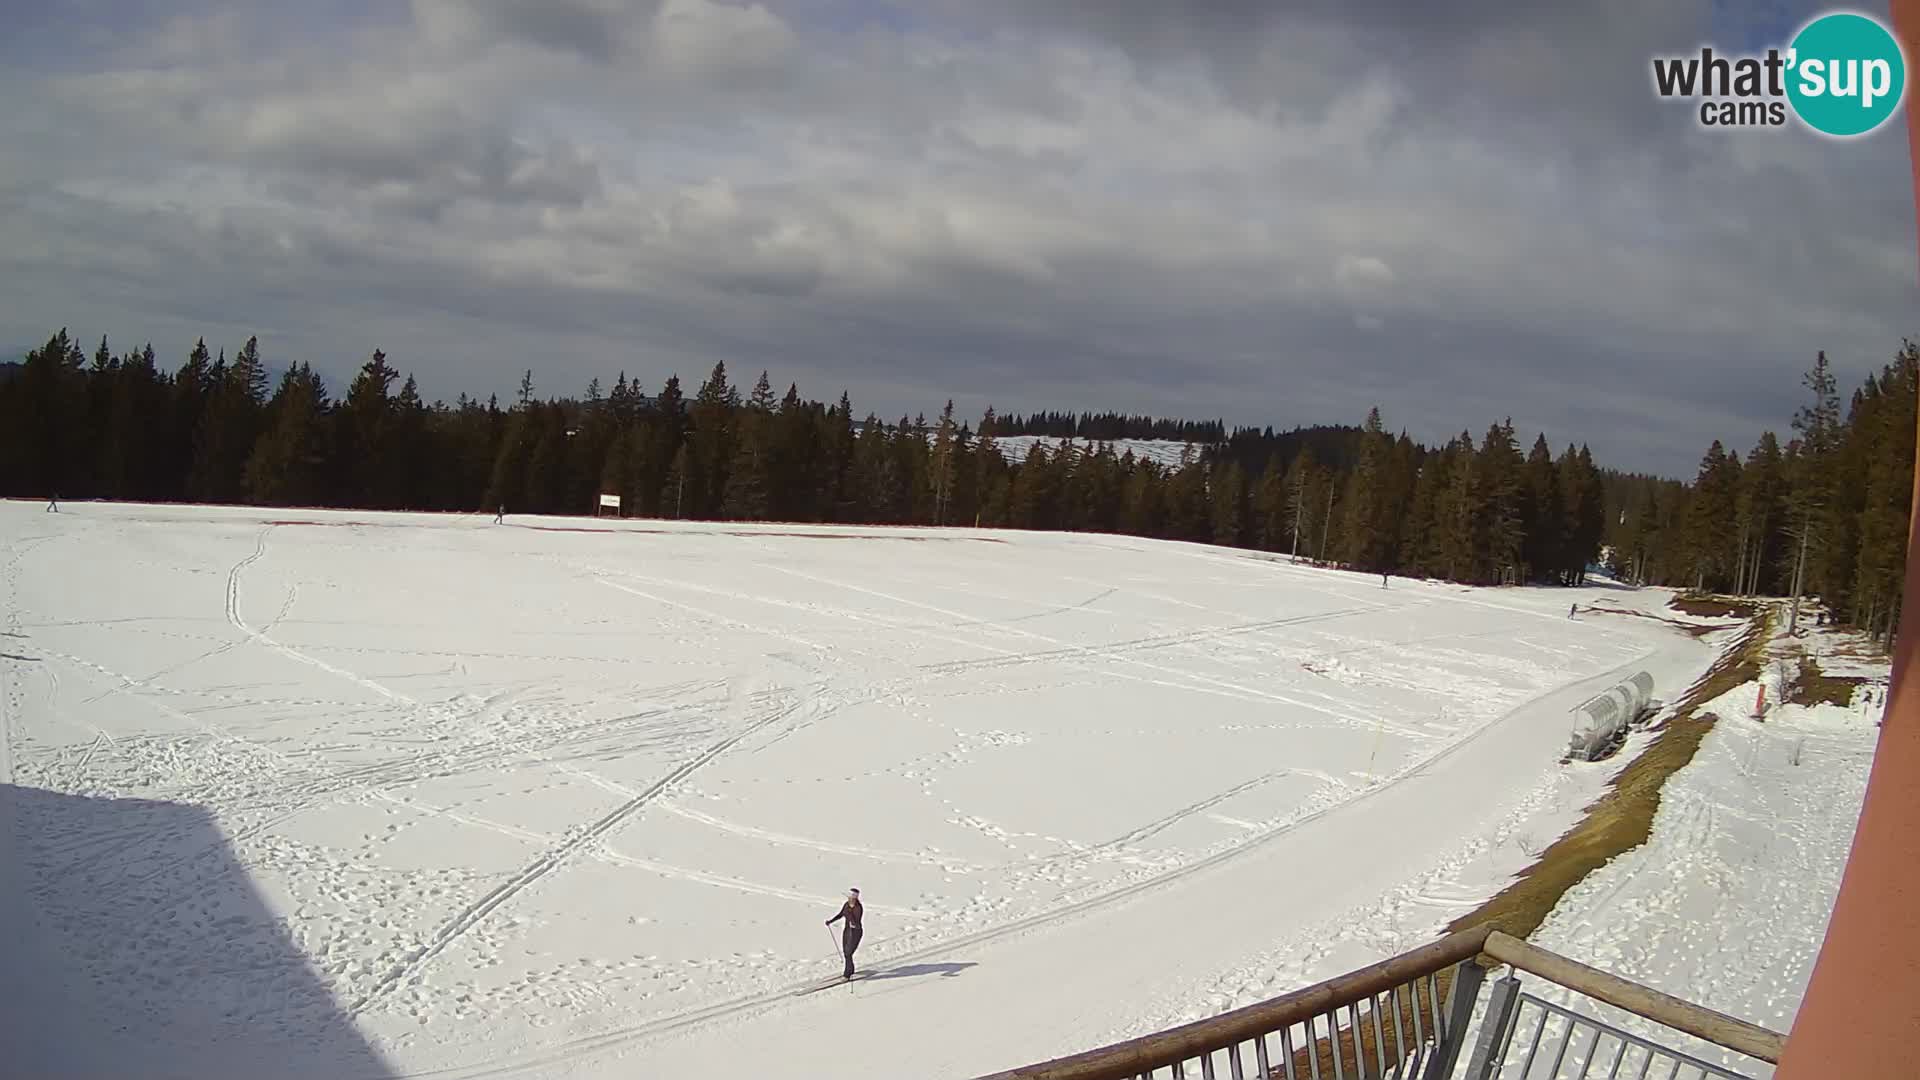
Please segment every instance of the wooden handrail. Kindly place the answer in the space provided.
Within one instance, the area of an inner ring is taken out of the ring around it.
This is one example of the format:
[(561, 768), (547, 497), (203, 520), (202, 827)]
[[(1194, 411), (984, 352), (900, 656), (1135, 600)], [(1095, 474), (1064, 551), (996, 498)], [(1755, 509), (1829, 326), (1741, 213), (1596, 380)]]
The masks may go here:
[(1784, 1035), (1660, 992), (1566, 958), (1497, 930), (1488, 935), (1483, 952), (1490, 958), (1669, 1027), (1772, 1064), (1777, 1063), (1787, 1041)]
[(1601, 971), (1483, 925), (1460, 930), (1426, 946), (1283, 996), (1174, 1028), (1086, 1052), (988, 1075), (976, 1080), (1125, 1080), (1249, 1041), (1401, 987), (1417, 979), (1439, 973), (1465, 960), (1476, 959), (1488, 966), (1506, 965), (1673, 1029), (1775, 1065), (1787, 1044), (1784, 1035)]
[(1388, 991), (1481, 954), (1491, 931), (1485, 926), (1462, 929), (1419, 949), (1274, 999), (1118, 1044), (978, 1078), (982, 1080), (1109, 1080), (1140, 1075), (1265, 1035)]

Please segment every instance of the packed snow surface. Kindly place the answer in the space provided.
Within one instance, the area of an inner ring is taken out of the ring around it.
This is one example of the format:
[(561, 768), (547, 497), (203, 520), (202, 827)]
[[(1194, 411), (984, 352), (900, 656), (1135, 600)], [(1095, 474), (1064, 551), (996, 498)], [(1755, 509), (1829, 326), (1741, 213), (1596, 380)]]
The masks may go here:
[[(1411, 945), (1492, 894), (1579, 814), (1607, 767), (1559, 764), (1576, 704), (1641, 669), (1668, 699), (1704, 670), (1715, 649), (1654, 618), (1566, 612), (1573, 600), (1670, 615), (1658, 590), (1486, 590), (1297, 567), (1272, 556), (1109, 536), (720, 525), (125, 506), (0, 503), (1, 822), (0, 918), (20, 947), (0, 979), (0, 1058), (28, 1075), (139, 1076), (966, 1076), (1069, 1052), (1298, 986)], [(806, 995), (841, 968), (829, 917), (850, 885), (866, 899), (865, 980)]]

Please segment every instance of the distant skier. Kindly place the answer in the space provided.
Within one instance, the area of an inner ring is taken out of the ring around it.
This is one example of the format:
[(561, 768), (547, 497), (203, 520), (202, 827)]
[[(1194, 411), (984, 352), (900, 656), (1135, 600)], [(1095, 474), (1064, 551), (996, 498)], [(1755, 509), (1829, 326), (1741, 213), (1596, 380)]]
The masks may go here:
[(55, 492), (50, 498), (50, 501), (45, 512), (54, 513), (58, 513), (58, 496)]
[(1578, 609), (1577, 602), (1576, 602), (1571, 605), (1568, 617), (1570, 620), (1575, 618)]
[(1382, 577), (1382, 588), (1385, 589), (1389, 587), (1388, 584), (1389, 577), (1388, 573), (1383, 572)]
[(502, 504), (497, 507), (495, 518), (493, 520), (493, 524), (504, 524), (504, 505)]
[(855, 970), (853, 957), (863, 934), (862, 923), (863, 909), (858, 888), (851, 888), (840, 912), (825, 922), (829, 927), (844, 918), (846, 922), (842, 937), (842, 946), (845, 962), (844, 979), (851, 980)]

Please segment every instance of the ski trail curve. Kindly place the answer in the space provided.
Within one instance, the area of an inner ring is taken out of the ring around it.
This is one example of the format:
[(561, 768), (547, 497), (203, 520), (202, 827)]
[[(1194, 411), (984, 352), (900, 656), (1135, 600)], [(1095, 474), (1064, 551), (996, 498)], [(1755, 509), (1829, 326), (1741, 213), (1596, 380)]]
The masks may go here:
[(268, 535), (275, 526), (267, 525), (259, 532), (254, 552), (235, 565), (228, 573), (226, 587), (226, 616), (230, 624), (248, 637), (289, 658), (324, 671), (373, 691), (386, 698), (411, 705), (419, 704), (414, 699), (355, 673), (331, 664), (278, 641), (247, 623), (239, 611), (241, 574), (248, 568), (265, 557)]
[[(1039, 931), (1165, 888), (1244, 857), (1312, 823), (1373, 800), (1461, 752), (1544, 700), (1590, 685), (1600, 685), (1633, 670), (1663, 650), (1654, 648), (1608, 671), (1545, 690), (1407, 767), (1382, 783), (1229, 848), (1164, 873), (1046, 911), (887, 958), (889, 967), (932, 960), (963, 950)], [(480, 1080), (556, 1064), (714, 1022), (733, 1020), (793, 1004), (795, 992), (816, 984), (809, 980), (612, 1030), (557, 1043), (527, 1055), (470, 1066), (458, 1066), (404, 1073), (393, 1080)]]

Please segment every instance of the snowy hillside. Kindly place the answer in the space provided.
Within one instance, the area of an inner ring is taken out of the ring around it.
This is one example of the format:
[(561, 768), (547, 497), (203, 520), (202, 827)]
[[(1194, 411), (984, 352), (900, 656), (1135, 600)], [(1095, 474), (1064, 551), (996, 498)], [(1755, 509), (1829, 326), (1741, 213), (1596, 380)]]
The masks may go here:
[[(1119, 439), (1106, 441), (1117, 458), (1131, 452), (1136, 459), (1154, 462), (1164, 467), (1178, 467), (1185, 454), (1197, 460), (1203, 448), (1201, 444), (1169, 440), (1143, 439)], [(1062, 445), (1071, 444), (1076, 450), (1087, 453), (1095, 452), (1102, 445), (1101, 441), (1054, 436), (1004, 435), (993, 438), (1006, 462), (1024, 462), (1035, 445), (1043, 445), (1049, 453), (1056, 453)], [(930, 431), (927, 436), (930, 440), (935, 436)]]
[[(1570, 600), (1652, 610), (1669, 598), (1657, 590), (1477, 590), (1309, 569), (1250, 553), (1105, 536), (508, 519), (120, 506), (0, 503), (4, 834), (23, 873), (0, 881), (0, 903), (29, 948), (1, 987), (6, 1060), (76, 1075), (242, 1075), (268, 1061), (274, 1075), (700, 1076), (779, 1069), (780, 1076), (969, 1075), (1077, 1049), (1386, 955), (1489, 896), (1580, 812), (1602, 773), (1559, 768), (1572, 705), (1643, 667), (1666, 695), (1703, 672), (1720, 640), (1695, 641), (1654, 618), (1566, 614)], [(797, 997), (841, 966), (827, 918), (849, 885), (868, 903), (863, 982)]]
[[(1197, 459), (1202, 448), (1198, 445), (1169, 440), (1120, 439), (1108, 443), (1117, 457), (1131, 452), (1138, 460), (1152, 461), (1162, 466), (1177, 467), (1185, 453)], [(1071, 443), (1079, 450), (1089, 452), (1096, 451), (1101, 444), (1095, 441), (1045, 436), (999, 436), (996, 440), (1005, 459), (1011, 462), (1024, 461), (1035, 444), (1044, 444), (1049, 453), (1056, 452), (1062, 444)]]

